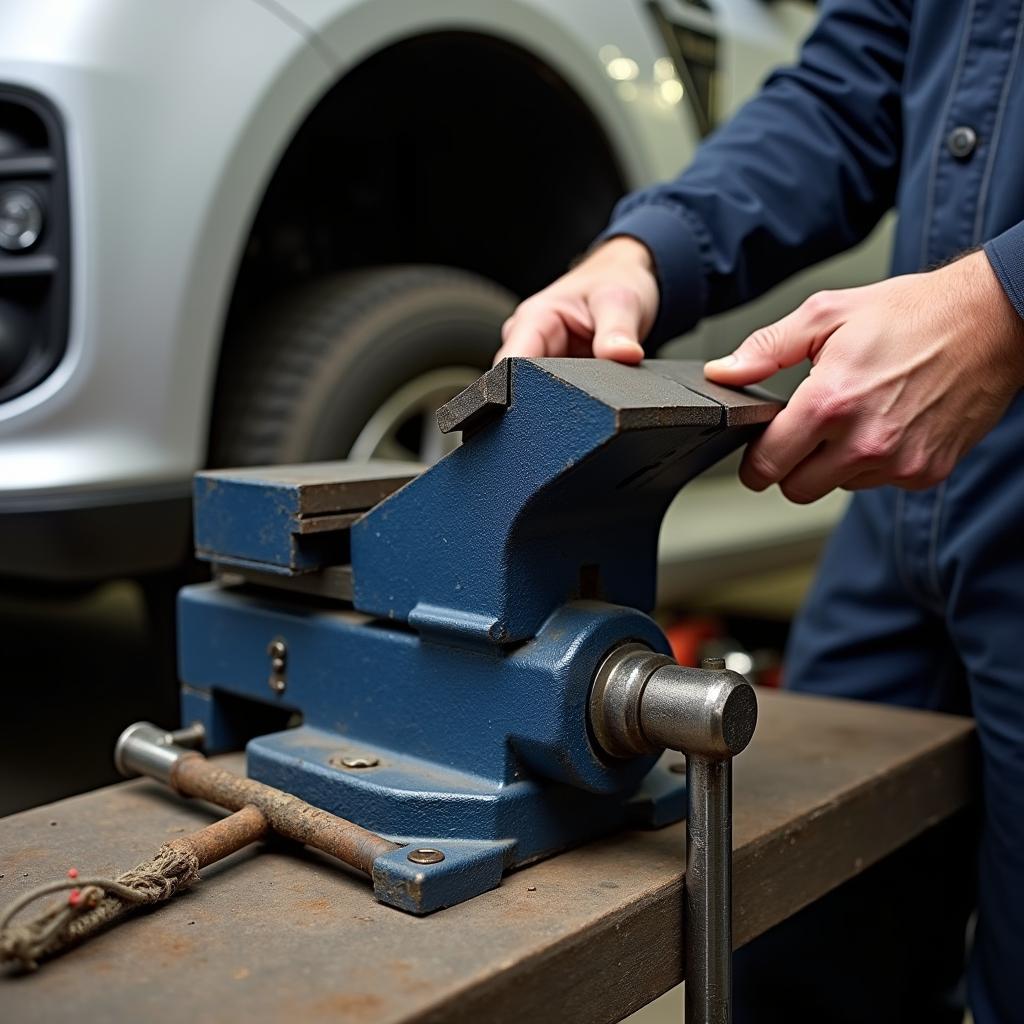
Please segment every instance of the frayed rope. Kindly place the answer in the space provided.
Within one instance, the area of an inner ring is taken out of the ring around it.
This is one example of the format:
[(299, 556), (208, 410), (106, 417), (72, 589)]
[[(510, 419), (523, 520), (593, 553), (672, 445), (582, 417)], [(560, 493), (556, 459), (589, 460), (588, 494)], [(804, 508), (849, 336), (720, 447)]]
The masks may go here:
[[(34, 970), (40, 961), (85, 938), (123, 914), (132, 907), (166, 900), (199, 878), (199, 861), (195, 853), (174, 844), (168, 844), (160, 848), (155, 857), (122, 874), (116, 879), (92, 878), (83, 879), (71, 878), (42, 884), (21, 895), (0, 914), (0, 962), (17, 961), (27, 970)], [(53, 906), (27, 921), (12, 923), (12, 919), (22, 910), (41, 897), (65, 890), (72, 890), (67, 900)]]

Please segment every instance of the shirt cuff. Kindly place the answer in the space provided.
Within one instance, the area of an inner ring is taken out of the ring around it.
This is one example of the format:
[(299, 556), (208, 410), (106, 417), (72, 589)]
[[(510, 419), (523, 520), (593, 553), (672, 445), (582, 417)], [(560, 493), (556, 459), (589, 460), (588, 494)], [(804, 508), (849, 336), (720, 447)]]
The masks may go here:
[(1024, 222), (1020, 222), (988, 242), (983, 247), (995, 273), (1017, 313), (1024, 319)]
[(702, 239), (705, 231), (681, 206), (650, 202), (623, 211), (595, 241), (599, 243), (618, 236), (629, 236), (643, 243), (651, 252), (660, 293), (659, 310), (655, 321), (644, 342), (645, 350), (652, 352), (665, 342), (691, 329), (702, 317), (706, 302), (705, 255), (709, 244)]

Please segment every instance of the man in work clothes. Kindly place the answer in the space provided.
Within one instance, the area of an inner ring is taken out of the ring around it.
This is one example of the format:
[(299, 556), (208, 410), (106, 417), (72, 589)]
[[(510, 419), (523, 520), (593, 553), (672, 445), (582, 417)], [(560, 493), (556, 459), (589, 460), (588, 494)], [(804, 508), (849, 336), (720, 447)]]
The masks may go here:
[[(977, 923), (968, 975), (969, 1000), (977, 1024), (1024, 1022), (1024, 564), (1024, 156), (1024, 0), (824, 0), (819, 22), (795, 66), (775, 73), (755, 98), (705, 144), (680, 178), (623, 199), (599, 245), (583, 263), (519, 307), (504, 327), (501, 355), (592, 355), (632, 363), (707, 316), (747, 301), (796, 271), (856, 244), (894, 205), (899, 211), (891, 279), (878, 284), (814, 295), (791, 314), (749, 336), (732, 355), (706, 365), (709, 379), (744, 386), (809, 358), (814, 368), (785, 409), (746, 452), (740, 476), (755, 491), (776, 484), (794, 502), (811, 502), (839, 486), (856, 493), (829, 545), (787, 651), (790, 688), (947, 710), (960, 708), (968, 692), (982, 746), (984, 794)], [(902, 1014), (878, 1002), (865, 1018), (849, 1008), (886, 968), (868, 948), (838, 967), (847, 984), (825, 1008), (816, 972), (835, 971), (845, 922), (797, 947), (772, 968), (788, 980), (786, 1020), (947, 1020), (922, 989)], [(934, 925), (957, 933), (964, 921), (951, 908)], [(775, 1019), (763, 999), (745, 1020)]]

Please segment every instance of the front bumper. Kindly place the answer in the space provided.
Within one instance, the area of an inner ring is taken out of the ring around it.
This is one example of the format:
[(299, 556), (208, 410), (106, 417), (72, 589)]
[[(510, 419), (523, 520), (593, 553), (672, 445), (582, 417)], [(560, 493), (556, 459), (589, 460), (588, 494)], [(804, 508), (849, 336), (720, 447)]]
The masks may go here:
[(189, 483), (125, 487), (69, 494), (3, 496), (0, 500), (0, 576), (11, 579), (70, 582), (93, 581), (158, 572), (182, 564), (191, 547), (191, 500)]

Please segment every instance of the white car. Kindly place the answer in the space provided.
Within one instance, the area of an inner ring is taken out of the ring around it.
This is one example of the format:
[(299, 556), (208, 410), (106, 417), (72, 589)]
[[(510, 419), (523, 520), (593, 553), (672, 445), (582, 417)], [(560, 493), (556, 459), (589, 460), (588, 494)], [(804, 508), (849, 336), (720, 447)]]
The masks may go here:
[[(432, 426), (433, 410), (490, 363), (500, 324), (517, 300), (557, 276), (600, 230), (620, 193), (678, 172), (706, 133), (793, 52), (815, 15), (812, 3), (754, 0), (20, 0), (0, 4), (0, 576), (71, 580), (150, 572), (180, 562), (188, 544), (190, 478), (200, 466), (344, 457), (437, 458), (445, 441)], [(695, 355), (723, 349), (747, 328), (786, 312), (816, 286), (854, 283), (882, 276), (885, 240), (700, 330)], [(771, 516), (747, 523), (747, 541), (762, 546)]]

